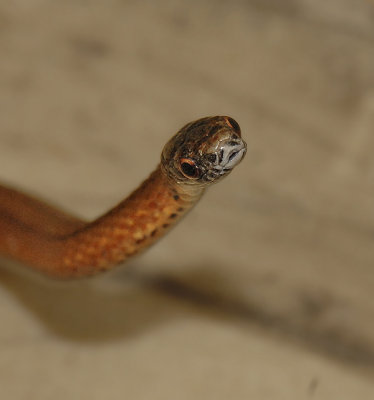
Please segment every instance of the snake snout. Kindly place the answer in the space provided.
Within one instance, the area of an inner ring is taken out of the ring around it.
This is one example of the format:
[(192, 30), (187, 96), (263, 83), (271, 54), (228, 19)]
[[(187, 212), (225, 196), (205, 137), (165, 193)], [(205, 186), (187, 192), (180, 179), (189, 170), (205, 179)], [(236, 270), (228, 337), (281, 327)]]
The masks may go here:
[(247, 147), (245, 142), (241, 139), (226, 141), (222, 143), (219, 155), (219, 162), (216, 167), (220, 170), (225, 172), (233, 169), (236, 165), (240, 163), (246, 152)]

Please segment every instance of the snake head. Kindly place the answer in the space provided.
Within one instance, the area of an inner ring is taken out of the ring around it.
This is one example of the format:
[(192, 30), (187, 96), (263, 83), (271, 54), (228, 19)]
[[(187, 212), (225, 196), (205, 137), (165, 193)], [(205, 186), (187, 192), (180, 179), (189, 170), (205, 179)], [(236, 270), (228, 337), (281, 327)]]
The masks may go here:
[(209, 184), (214, 183), (230, 173), (234, 167), (240, 163), (244, 156), (247, 148), (246, 143), (242, 140), (240, 127), (234, 119), (226, 116), (216, 116), (203, 118), (186, 125), (174, 136), (169, 141), (164, 147), (161, 158), (161, 163), (163, 171), (172, 179), (179, 183), (193, 185), (205, 186)]

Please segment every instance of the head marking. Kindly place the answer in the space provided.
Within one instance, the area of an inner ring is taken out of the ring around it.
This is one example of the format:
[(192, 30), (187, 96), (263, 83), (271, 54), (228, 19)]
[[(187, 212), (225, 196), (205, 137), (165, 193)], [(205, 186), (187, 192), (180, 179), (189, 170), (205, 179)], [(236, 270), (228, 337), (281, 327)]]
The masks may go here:
[(186, 125), (165, 145), (161, 159), (162, 168), (169, 178), (180, 184), (206, 186), (217, 181), (230, 173), (235, 166), (240, 163), (246, 152), (246, 144), (242, 138), (240, 128), (238, 123), (230, 117), (224, 116), (202, 118)]

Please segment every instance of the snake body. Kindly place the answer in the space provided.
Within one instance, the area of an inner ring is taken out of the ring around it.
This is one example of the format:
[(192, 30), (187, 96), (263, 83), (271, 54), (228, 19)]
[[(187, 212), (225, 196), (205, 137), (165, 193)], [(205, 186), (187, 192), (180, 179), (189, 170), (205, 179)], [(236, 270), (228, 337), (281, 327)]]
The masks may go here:
[(82, 221), (27, 195), (12, 189), (0, 186), (0, 254), (20, 261), (52, 277), (69, 278), (89, 276), (106, 270), (136, 254), (149, 246), (162, 236), (194, 206), (209, 185), (216, 182), (229, 173), (242, 159), (246, 151), (246, 143), (242, 140), (239, 125), (231, 117), (219, 116), (203, 118), (185, 125), (164, 147), (161, 157), (161, 162), (146, 180), (122, 202), (102, 216), (91, 222)]

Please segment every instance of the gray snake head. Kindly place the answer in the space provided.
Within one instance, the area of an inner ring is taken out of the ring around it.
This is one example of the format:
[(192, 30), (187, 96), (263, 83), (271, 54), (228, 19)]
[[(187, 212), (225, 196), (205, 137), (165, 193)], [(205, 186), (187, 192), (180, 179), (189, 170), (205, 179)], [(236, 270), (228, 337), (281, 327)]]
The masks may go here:
[(246, 143), (242, 140), (240, 128), (237, 122), (231, 118), (226, 116), (216, 116), (203, 118), (186, 125), (174, 136), (170, 140), (164, 147), (161, 158), (161, 163), (163, 171), (168, 175), (170, 179), (182, 184), (205, 186), (209, 184), (214, 183), (230, 173), (235, 166), (238, 165), (245, 155), (247, 148)]

